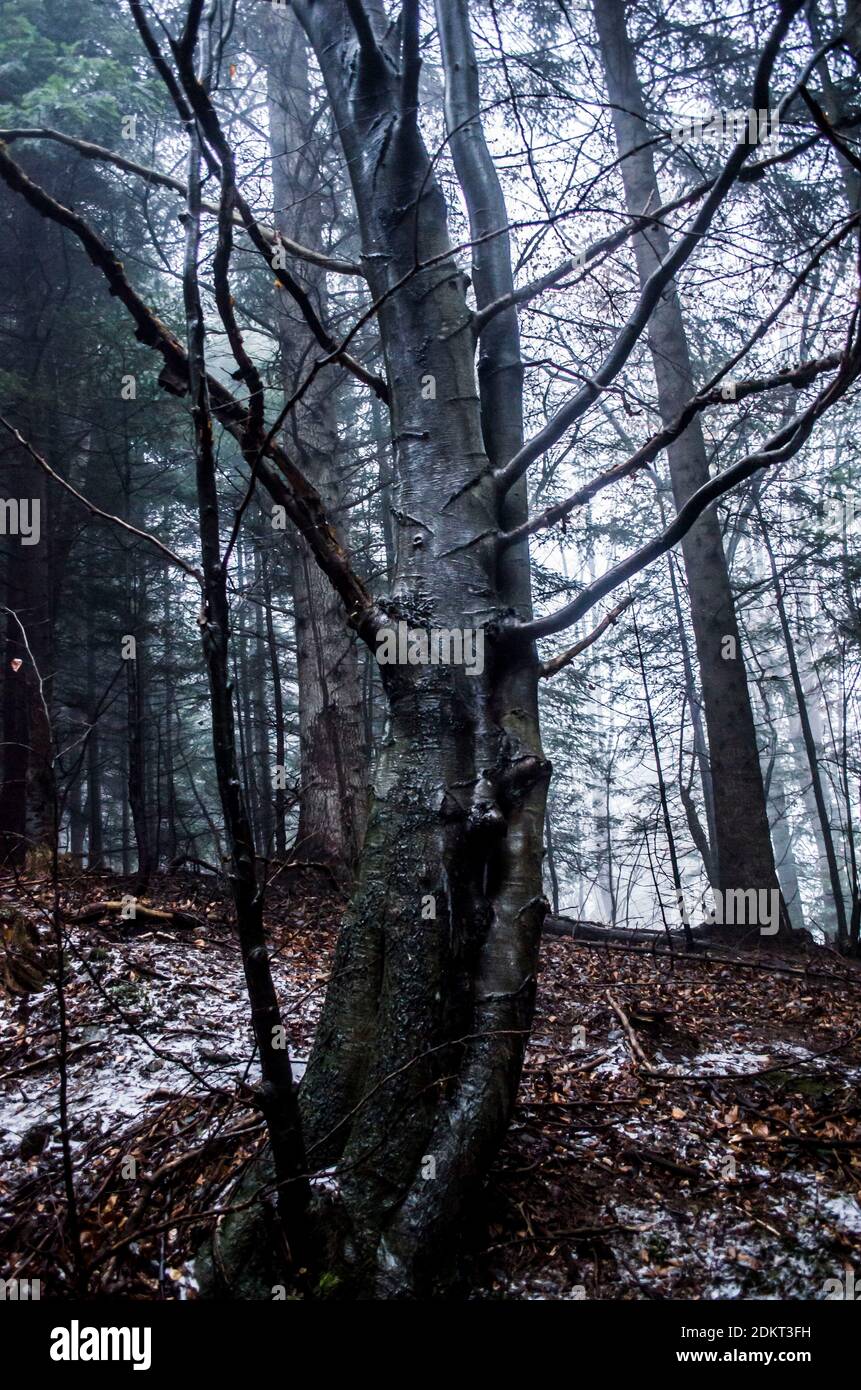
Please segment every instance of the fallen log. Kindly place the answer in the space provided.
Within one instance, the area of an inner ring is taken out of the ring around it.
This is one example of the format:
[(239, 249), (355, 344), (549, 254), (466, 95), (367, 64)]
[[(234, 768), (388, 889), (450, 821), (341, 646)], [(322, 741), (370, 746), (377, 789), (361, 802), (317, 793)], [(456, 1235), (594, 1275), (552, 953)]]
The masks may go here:
[(188, 930), (202, 930), (205, 925), (201, 919), (190, 913), (178, 909), (164, 910), (152, 908), (136, 902), (132, 913), (127, 902), (122, 900), (110, 900), (89, 904), (76, 913), (69, 915), (67, 920), (77, 924), (100, 920), (102, 918), (114, 915), (121, 915), (124, 921), (136, 923), (141, 922), (151, 922), (166, 926)]
[(802, 950), (817, 944), (807, 930), (797, 930), (789, 937), (762, 936), (758, 927), (752, 925), (747, 928), (706, 921), (690, 927), (689, 932), (692, 942), (688, 944), (688, 932), (678, 928), (640, 930), (635, 928), (614, 927), (599, 921), (548, 916), (543, 925), (543, 932), (556, 936), (568, 936), (578, 940), (635, 944), (655, 947), (666, 946), (682, 950), (701, 949), (714, 945), (733, 949)]
[[(818, 979), (854, 988), (861, 988), (861, 970), (852, 958), (838, 957), (847, 966), (844, 972), (819, 970), (806, 964), (797, 967), (772, 959), (764, 959), (757, 953), (741, 946), (726, 945), (707, 934), (694, 942), (694, 950), (689, 950), (681, 933), (671, 933), (671, 942), (668, 948), (666, 932), (639, 933), (606, 927), (599, 923), (577, 921), (573, 919), (550, 918), (546, 920), (543, 929), (547, 935), (569, 938), (583, 948), (665, 959), (675, 964), (706, 964), (782, 974), (805, 979)], [(812, 943), (813, 951), (808, 960), (827, 949)], [(619, 937), (635, 938), (636, 945)]]
[[(577, 940), (658, 946), (670, 944), (684, 950), (687, 944), (685, 935), (681, 930), (660, 931), (613, 927), (601, 922), (582, 919), (572, 919), (560, 917), (547, 917), (542, 930), (548, 935), (572, 937)], [(695, 940), (706, 941), (710, 929), (702, 927), (691, 928), (691, 933)]]

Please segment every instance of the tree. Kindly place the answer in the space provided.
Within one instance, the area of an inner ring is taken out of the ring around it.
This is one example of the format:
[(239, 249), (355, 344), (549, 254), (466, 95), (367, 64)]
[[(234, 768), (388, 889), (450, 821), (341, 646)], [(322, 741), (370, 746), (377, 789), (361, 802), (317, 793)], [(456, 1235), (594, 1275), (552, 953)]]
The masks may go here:
[[(367, 770), (355, 636), (344, 625), (337, 595), (316, 566), (303, 541), (297, 541), (293, 555), (292, 580), (299, 701), (301, 786), (295, 856), (331, 865), (343, 877), (349, 879), (360, 850), (367, 814)], [(323, 247), (325, 209), (320, 184), (322, 141), (314, 134), (305, 36), (295, 19), (276, 12), (269, 16), (265, 32), (268, 77), (269, 131), (276, 228), (293, 242)], [(339, 474), (337, 392), (342, 383), (331, 372), (317, 375), (289, 417), (289, 441), (330, 516), (339, 517), (346, 498)], [(277, 314), (286, 398), (290, 399), (299, 388), (313, 358), (315, 340), (303, 318), (279, 288)], [(306, 262), (293, 268), (322, 321), (330, 318), (325, 269)]]
[[(715, 841), (711, 848), (716, 886), (725, 894), (743, 886), (769, 891), (778, 887), (770, 834), (757, 737), (747, 685), (744, 657), (716, 508), (708, 509), (682, 539), (682, 548), (701, 679), (708, 744)], [(649, 123), (627, 31), (624, 0), (596, 0), (593, 7), (628, 210), (633, 218), (660, 204)], [(670, 427), (694, 392), (694, 378), (682, 312), (674, 280), (670, 280), (650, 317), (647, 335), (656, 379), (660, 413), (664, 425)], [(710, 475), (701, 423), (697, 416), (666, 447), (677, 510), (708, 480)], [(643, 289), (670, 253), (670, 238), (657, 217), (631, 239)], [(788, 916), (783, 912), (783, 930), (791, 930)]]

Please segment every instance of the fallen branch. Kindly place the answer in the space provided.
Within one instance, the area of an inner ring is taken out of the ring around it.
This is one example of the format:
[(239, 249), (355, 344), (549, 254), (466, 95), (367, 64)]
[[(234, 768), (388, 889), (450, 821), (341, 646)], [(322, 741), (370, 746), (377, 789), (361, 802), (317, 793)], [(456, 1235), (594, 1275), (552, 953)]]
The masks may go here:
[(132, 905), (122, 900), (112, 900), (89, 904), (78, 912), (69, 916), (68, 920), (73, 923), (84, 923), (98, 920), (103, 917), (116, 914), (127, 914), (124, 919), (130, 921), (150, 921), (185, 929), (202, 929), (205, 925), (201, 919), (189, 913), (178, 909), (162, 910), (151, 908), (136, 902)]
[[(691, 952), (677, 952), (662, 945), (663, 937), (656, 932), (647, 934), (654, 940), (652, 945), (626, 943), (647, 941), (646, 933), (609, 928), (599, 923), (570, 921), (563, 919), (546, 919), (542, 929), (545, 934), (569, 938), (579, 946), (641, 956), (660, 957), (682, 964), (706, 964), (779, 973), (806, 980), (816, 979), (851, 987), (861, 987), (861, 972), (849, 970), (844, 974), (807, 968), (799, 969), (767, 960), (741, 958), (738, 953), (717, 955), (705, 949), (706, 940), (694, 941), (695, 950)], [(683, 939), (677, 931), (676, 936), (682, 945)]]
[(67, 1064), (71, 1060), (87, 1051), (104, 1048), (108, 1044), (93, 1039), (67, 1051), (64, 1057), (58, 1053), (34, 1060), (18, 1068), (0, 1074), (0, 1084), (34, 1072), (42, 1069), (60, 1065), (61, 1061)]
[(697, 1182), (702, 1176), (701, 1171), (697, 1168), (681, 1164), (652, 1149), (630, 1147), (622, 1150), (622, 1157), (630, 1161), (640, 1164), (647, 1162), (674, 1174)]

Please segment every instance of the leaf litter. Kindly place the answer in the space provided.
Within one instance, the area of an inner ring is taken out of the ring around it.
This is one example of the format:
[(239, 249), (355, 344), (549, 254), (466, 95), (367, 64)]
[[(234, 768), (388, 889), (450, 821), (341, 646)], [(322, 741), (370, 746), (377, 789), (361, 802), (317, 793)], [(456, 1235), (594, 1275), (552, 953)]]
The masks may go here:
[[(730, 961), (631, 953), (549, 936), (544, 940), (536, 1017), (513, 1124), (476, 1209), (476, 1232), (466, 1267), (471, 1298), (520, 1300), (825, 1298), (826, 1280), (861, 1271), (861, 1032), (857, 1020), (861, 969), (817, 947), (804, 956), (746, 955), (747, 969)], [(195, 1298), (193, 1254), (203, 1232), (230, 1203), (233, 1187), (265, 1143), (254, 1087), (258, 1077), (241, 966), (225, 887), (199, 875), (159, 876), (145, 902), (191, 913), (199, 926), (175, 931), (111, 919), (77, 924), (68, 920), (95, 894), (128, 892), (127, 880), (87, 874), (62, 884), (66, 947), (70, 1140), (90, 1292), (153, 1299)], [(71, 1293), (71, 1257), (64, 1237), (56, 990), (50, 975), (39, 990), (0, 996), (0, 1257), (5, 1277), (41, 1278), (48, 1297)], [(304, 873), (278, 876), (266, 900), (273, 972), (297, 1082), (313, 1041), (343, 903), (326, 880)], [(49, 943), (50, 884), (19, 880), (0, 884), (0, 891)], [(313, 1175), (318, 1190), (337, 1193), (337, 1169)]]

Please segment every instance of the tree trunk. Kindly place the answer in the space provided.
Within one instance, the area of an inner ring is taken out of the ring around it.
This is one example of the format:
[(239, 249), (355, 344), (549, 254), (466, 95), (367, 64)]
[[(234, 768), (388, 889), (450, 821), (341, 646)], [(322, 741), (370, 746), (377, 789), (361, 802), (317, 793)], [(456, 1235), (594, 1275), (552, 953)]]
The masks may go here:
[(137, 848), (138, 891), (143, 891), (153, 869), (150, 810), (147, 793), (147, 742), (148, 724), (146, 714), (145, 660), (142, 643), (138, 642), (136, 659), (126, 661), (127, 673), (128, 797)]
[[(0, 865), (22, 867), (26, 858), (26, 784), (28, 760), (27, 678), (25, 672), (26, 653), (21, 632), (13, 612), (7, 615), (4, 651), (3, 727), (3, 781), (0, 796)], [(11, 584), (7, 582), (6, 591), (13, 607)], [(16, 662), (22, 663), (16, 672), (12, 667)]]
[[(350, 879), (362, 844), (367, 817), (367, 763), (355, 637), (344, 622), (342, 604), (299, 536), (293, 547), (292, 583), (296, 638), (301, 784), (295, 857), (327, 863), (337, 874)], [(270, 133), (276, 227), (290, 239), (324, 245), (325, 210), (320, 189), (320, 144), (313, 131), (306, 39), (298, 23), (286, 14), (273, 14), (266, 27)], [(343, 498), (339, 469), (339, 437), (335, 396), (341, 373), (331, 367), (320, 374), (287, 419), (287, 443), (322, 498), (329, 515), (337, 517)], [(290, 399), (311, 365), (317, 347), (303, 319), (279, 289), (277, 315), (286, 396)], [(291, 273), (300, 281), (324, 321), (328, 319), (326, 271), (304, 263), (291, 265)]]
[[(470, 675), (462, 665), (383, 665), (390, 726), (374, 772), (372, 808), (356, 893), (338, 944), (334, 970), (302, 1092), (312, 1162), (343, 1156), (342, 1194), (358, 1262), (379, 1297), (411, 1297), (422, 1291), (462, 1221), (509, 1123), (533, 1009), (537, 952), (546, 904), (541, 887), (543, 811), (549, 769), (541, 754), (537, 716), (537, 658), (531, 643), (487, 641), (483, 673)], [(480, 402), (464, 280), (450, 255), (445, 205), (415, 121), (416, 56), (407, 33), (404, 78), (399, 81), (369, 31), (358, 41), (344, 5), (327, 1), (296, 6), (322, 68), (353, 187), (371, 293), (378, 300), (395, 448), (395, 582), (387, 609), (416, 628), (488, 629), (507, 612), (529, 615), (527, 556), (514, 547), (498, 566), (494, 534), (523, 515), (523, 489), (500, 499), (487, 470), (488, 457), (504, 459), (518, 446), (521, 363), (516, 348), (516, 319), (509, 315), (492, 349), (483, 343)], [(452, 143), (474, 228), (488, 216), (497, 230), (508, 222), (477, 118)], [(465, 5), (451, 6), (465, 69), (448, 72), (450, 97), (477, 113), (477, 88)], [(473, 269), (477, 295), (495, 295), (510, 265), (505, 237), (496, 238), (495, 251)], [(466, 139), (473, 143), (475, 163), (467, 169)]]
[[(49, 717), (53, 683), (53, 641), (48, 500), (44, 476), (14, 447), (5, 463), (2, 489), (5, 495), (26, 501), (33, 521), (38, 507), (40, 538), (36, 544), (24, 544), (21, 536), (10, 535), (4, 544), (6, 568), (3, 734), (3, 789), (0, 795), (0, 861), (21, 866), (29, 855), (39, 857), (52, 845), (54, 830), (53, 752)], [(45, 428), (40, 421), (38, 429), (28, 421), (27, 402), (20, 402), (19, 427), (26, 438), (38, 438)]]
[(253, 650), (251, 660), (252, 704), (253, 713), (255, 798), (260, 841), (267, 856), (271, 854), (274, 843), (275, 826), (271, 787), (272, 760), (270, 756), (270, 721), (268, 717), (266, 691), (267, 631), (264, 609), (265, 593), (263, 578), (264, 564), (262, 547), (259, 543), (253, 554), (254, 576), (254, 600)]
[[(722, 893), (737, 889), (778, 890), (757, 741), (733, 599), (716, 511), (709, 508), (681, 541), (702, 685), (714, 800), (716, 878)], [(628, 211), (635, 215), (660, 204), (644, 101), (627, 32), (624, 0), (595, 0), (593, 7), (617, 143)], [(655, 372), (662, 422), (669, 425), (694, 393), (693, 374), (681, 310), (672, 280), (650, 319), (648, 338)], [(699, 417), (667, 449), (675, 503), (679, 509), (710, 476)], [(670, 250), (663, 226), (653, 226), (633, 238), (640, 281), (644, 285)], [(789, 928), (784, 904), (781, 914), (781, 933)]]
[(170, 588), (166, 571), (163, 593), (162, 626), (162, 646), (164, 730), (164, 771), (166, 787), (167, 859), (170, 865), (178, 855), (177, 799), (175, 757), (175, 696), (176, 669), (171, 654), (168, 637), (170, 630)]
[[(86, 708), (89, 727), (87, 736), (86, 755), (88, 842), (87, 859), (88, 869), (103, 868), (103, 840), (101, 754), (101, 732), (99, 724), (98, 693), (96, 687), (95, 625), (92, 610), (88, 608), (87, 613), (86, 644)], [(127, 854), (126, 833), (123, 838), (124, 872), (128, 872), (125, 862)], [(122, 801), (125, 809), (126, 801), (125, 795)]]
[(792, 925), (794, 930), (805, 930), (803, 906), (791, 831), (788, 819), (788, 808), (784, 785), (780, 778), (781, 774), (776, 769), (773, 775), (769, 798), (771, 827), (777, 868), (783, 894)]
[(80, 768), (76, 768), (66, 792), (66, 806), (68, 813), (68, 852), (77, 869), (81, 869), (83, 864), (86, 821), (82, 804), (82, 784), (80, 774)]
[(272, 608), (272, 596), (270, 574), (270, 556), (264, 551), (263, 558), (263, 597), (268, 655), (273, 693), (273, 711), (275, 742), (275, 765), (269, 769), (271, 787), (273, 772), (278, 771), (274, 786), (274, 843), (276, 855), (283, 860), (286, 856), (286, 794), (282, 784), (286, 752), (284, 704), (277, 645)]
[(848, 922), (834, 839), (829, 819), (823, 782), (805, 694), (785, 605), (783, 593), (771, 541), (764, 523), (760, 506), (757, 501), (756, 511), (771, 570), (777, 612), (784, 641), (792, 684), (797, 705), (804, 746), (808, 762), (812, 790), (824, 847), (829, 880), (836, 917), (838, 948), (846, 950), (849, 944)]

